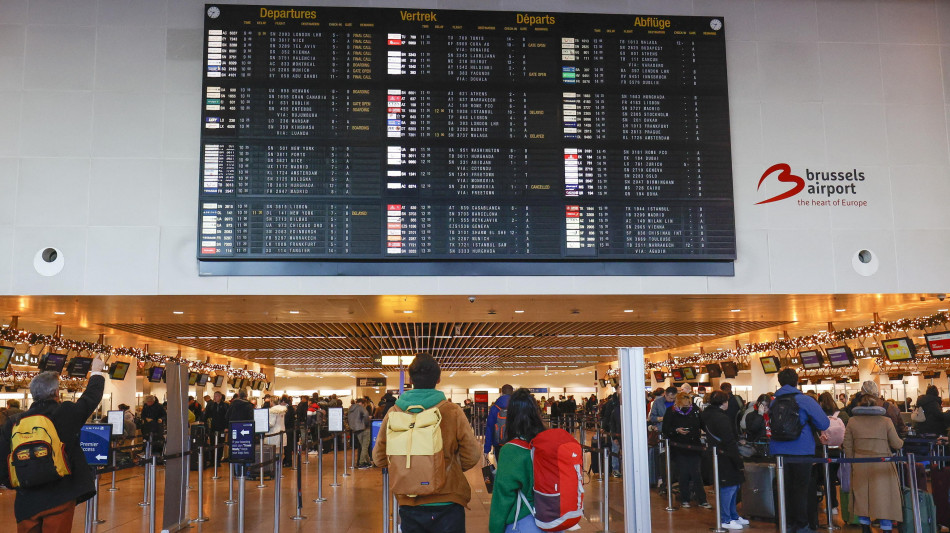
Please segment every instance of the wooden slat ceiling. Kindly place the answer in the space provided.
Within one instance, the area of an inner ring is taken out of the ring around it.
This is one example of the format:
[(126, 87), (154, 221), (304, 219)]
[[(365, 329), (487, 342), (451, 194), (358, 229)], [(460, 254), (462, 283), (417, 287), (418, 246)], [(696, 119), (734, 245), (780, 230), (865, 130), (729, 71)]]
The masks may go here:
[[(885, 320), (927, 315), (950, 306), (950, 301), (941, 301), (933, 294), (664, 295), (600, 294), (521, 295), (478, 295), (473, 304), (466, 293), (451, 295), (197, 295), (131, 296), (0, 296), (0, 326), (17, 316), (21, 328), (50, 335), (59, 327), (66, 338), (95, 341), (101, 333), (109, 344), (144, 348), (148, 343), (150, 352), (226, 364), (271, 372), (274, 364), (282, 371), (379, 371), (368, 366), (373, 354), (398, 355), (429, 349), (453, 370), (480, 369), (576, 368), (615, 358), (616, 347), (643, 346), (654, 359), (732, 348), (736, 345), (811, 334), (829, 327), (830, 321), (838, 329), (871, 323), (876, 315)], [(513, 279), (508, 291), (516, 294), (522, 283), (568, 284), (563, 278), (525, 279)], [(407, 287), (425, 288), (417, 280), (407, 279)], [(654, 280), (644, 277), (643, 287)], [(333, 284), (330, 278), (315, 281)]]
[(377, 355), (408, 355), (425, 351), (435, 355), (444, 369), (460, 371), (494, 369), (501, 365), (515, 365), (519, 368), (534, 369), (547, 367), (576, 368), (589, 366), (615, 358), (619, 347), (642, 346), (650, 353), (786, 324), (780, 321), (713, 321), (707, 322), (437, 322), (308, 323), (144, 324), (115, 323), (102, 325), (141, 336), (173, 342), (204, 351), (235, 357), (292, 371), (356, 371), (373, 369), (373, 357)]

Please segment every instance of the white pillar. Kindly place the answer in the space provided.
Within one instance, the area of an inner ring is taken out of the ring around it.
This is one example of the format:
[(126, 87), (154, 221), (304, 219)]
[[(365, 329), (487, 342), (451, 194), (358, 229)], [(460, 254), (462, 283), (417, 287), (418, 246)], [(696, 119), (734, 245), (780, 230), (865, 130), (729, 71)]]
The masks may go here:
[[(123, 403), (133, 408), (136, 404), (136, 380), (137, 360), (129, 358), (122, 358), (121, 360), (131, 363), (124, 380), (117, 380), (106, 378), (105, 382), (104, 393), (111, 395), (111, 399), (103, 401), (103, 410), (118, 410), (118, 405)], [(115, 357), (114, 359), (109, 362), (115, 362)]]
[(863, 358), (857, 360), (858, 366), (858, 379), (859, 383), (863, 383), (865, 381), (875, 381), (879, 383), (879, 380), (875, 380), (875, 377), (872, 372), (875, 365), (874, 358)]
[[(650, 491), (648, 481), (647, 431), (643, 416), (646, 410), (643, 348), (621, 348), (618, 354), (621, 373), (621, 410), (624, 501), (624, 531), (628, 533), (651, 531)], [(602, 472), (608, 472), (607, 465), (602, 465)]]

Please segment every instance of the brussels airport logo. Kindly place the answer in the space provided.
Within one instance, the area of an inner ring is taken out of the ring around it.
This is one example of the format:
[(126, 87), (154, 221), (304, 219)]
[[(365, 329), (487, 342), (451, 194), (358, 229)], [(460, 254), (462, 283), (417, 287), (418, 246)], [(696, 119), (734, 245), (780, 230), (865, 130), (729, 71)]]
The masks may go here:
[[(759, 205), (791, 200), (798, 206), (806, 207), (868, 207), (868, 201), (861, 198), (860, 187), (866, 179), (865, 173), (856, 169), (837, 171), (804, 169), (804, 178), (799, 174), (795, 174), (787, 163), (777, 163), (766, 169), (759, 179), (756, 191), (764, 192), (763, 185), (779, 193), (755, 203)], [(768, 184), (778, 182), (782, 187)]]

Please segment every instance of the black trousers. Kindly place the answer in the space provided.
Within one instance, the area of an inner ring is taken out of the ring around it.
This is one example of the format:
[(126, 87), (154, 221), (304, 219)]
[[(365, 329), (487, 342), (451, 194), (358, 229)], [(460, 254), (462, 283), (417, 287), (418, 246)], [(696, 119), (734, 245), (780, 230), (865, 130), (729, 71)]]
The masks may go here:
[(681, 502), (689, 502), (692, 498), (698, 503), (706, 503), (707, 499), (702, 479), (701, 470), (701, 455), (698, 453), (685, 453), (674, 451), (672, 457), (678, 466), (679, 474), (678, 478)]
[[(817, 524), (817, 481), (812, 463), (786, 463), (784, 467), (786, 512), (786, 524), (789, 532), (794, 532)], [(815, 524), (810, 523), (814, 520)]]
[(464, 507), (456, 503), (451, 503), (447, 505), (423, 506), (399, 506), (399, 512), (401, 523), (401, 532), (406, 533), (465, 533), (465, 512)]

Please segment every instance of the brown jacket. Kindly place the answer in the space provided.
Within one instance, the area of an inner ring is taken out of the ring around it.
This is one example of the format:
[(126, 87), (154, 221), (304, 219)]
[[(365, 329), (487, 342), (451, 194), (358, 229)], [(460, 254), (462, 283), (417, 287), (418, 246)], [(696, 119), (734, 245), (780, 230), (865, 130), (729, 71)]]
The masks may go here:
[[(471, 488), (463, 473), (477, 466), (481, 459), (481, 450), (475, 439), (474, 433), (461, 408), (456, 404), (446, 401), (439, 408), (442, 418), (440, 429), (442, 434), (444, 459), (447, 466), (446, 479), (443, 493), (413, 497), (397, 495), (399, 505), (418, 505), (436, 503), (456, 503), (467, 507), (471, 497)], [(373, 462), (380, 467), (388, 467), (388, 457), (386, 451), (386, 430), (389, 414), (388, 412), (383, 420), (373, 452)]]
[[(869, 516), (871, 520), (884, 519), (895, 521), (903, 520), (901, 491), (896, 469), (894, 463), (853, 463), (851, 467), (851, 497), (850, 504), (854, 516)], [(892, 455), (892, 450), (903, 447), (903, 441), (899, 438), (892, 422), (886, 415), (859, 415), (857, 411), (864, 408), (855, 408), (847, 425), (843, 445), (846, 456), (850, 458), (871, 457), (888, 457)]]

